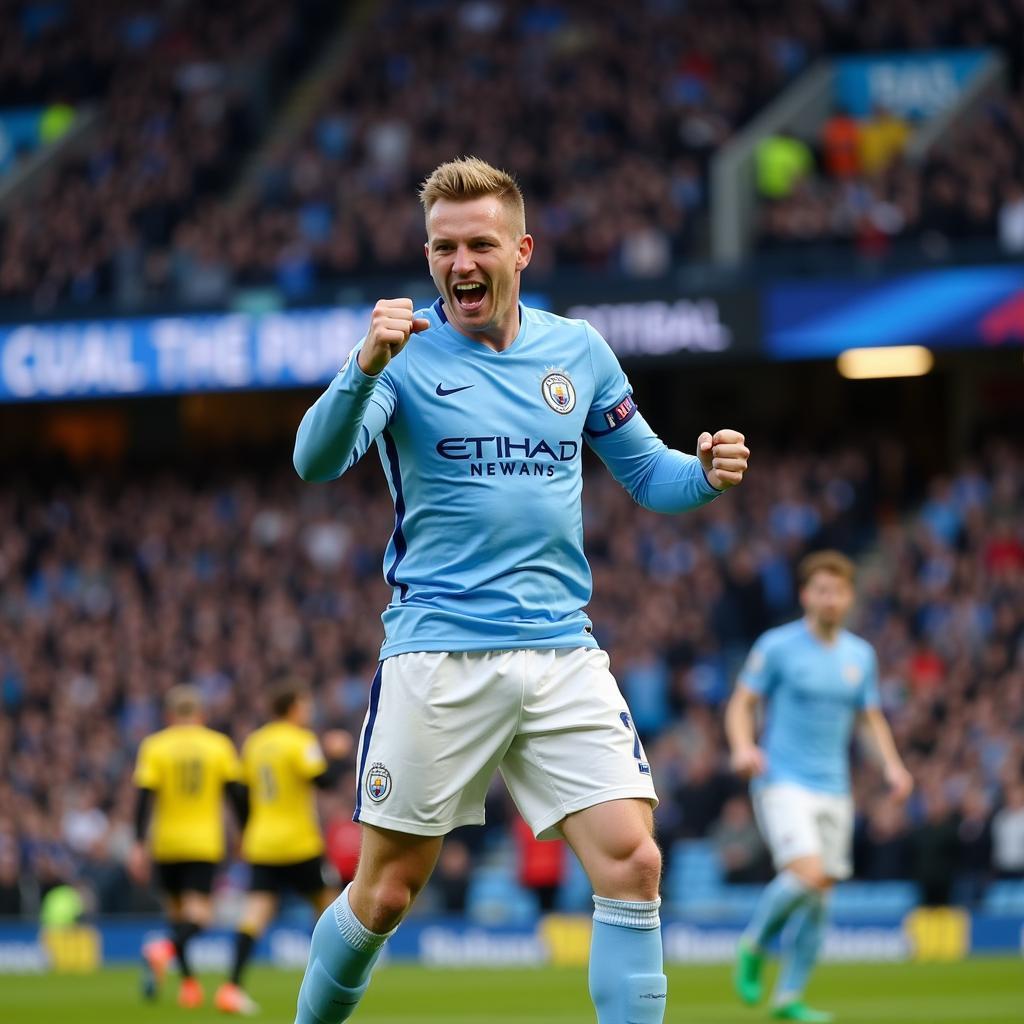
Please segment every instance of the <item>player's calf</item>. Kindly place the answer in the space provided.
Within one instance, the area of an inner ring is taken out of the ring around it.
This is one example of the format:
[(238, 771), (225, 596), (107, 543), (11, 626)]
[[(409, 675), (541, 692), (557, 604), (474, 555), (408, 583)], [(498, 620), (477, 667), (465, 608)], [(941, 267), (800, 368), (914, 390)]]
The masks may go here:
[(595, 906), (588, 985), (600, 1024), (619, 1024), (624, 1021), (640, 1024), (661, 1024), (664, 1018), (667, 998), (667, 980), (662, 970), (663, 956), (659, 915), (660, 899), (645, 901), (614, 900), (594, 896)]
[(354, 913), (349, 901), (350, 885), (321, 916), (314, 930), (308, 963), (299, 993), (295, 1024), (339, 1024), (350, 1017), (368, 987), (372, 970), (386, 941), (393, 932), (377, 933), (366, 928)]

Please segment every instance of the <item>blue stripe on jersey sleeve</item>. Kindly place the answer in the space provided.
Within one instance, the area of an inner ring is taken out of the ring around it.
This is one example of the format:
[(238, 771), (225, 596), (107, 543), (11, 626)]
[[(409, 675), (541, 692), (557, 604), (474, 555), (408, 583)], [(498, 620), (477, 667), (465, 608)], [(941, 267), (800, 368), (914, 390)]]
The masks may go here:
[(393, 538), (395, 557), (385, 575), (390, 586), (399, 588), (401, 603), (407, 599), (408, 586), (404, 583), (397, 582), (397, 570), (407, 551), (407, 542), (402, 528), (406, 510), (398, 452), (394, 439), (388, 430), (383, 430), (382, 435), (395, 494), (394, 501), (396, 517)]
[(377, 377), (369, 377), (359, 367), (357, 357), (361, 342), (331, 383), (305, 414), (298, 429), (293, 454), (293, 465), (301, 478), (308, 481), (326, 481), (338, 478), (361, 458), (380, 431), (388, 424), (397, 404), (397, 394), (387, 368)]

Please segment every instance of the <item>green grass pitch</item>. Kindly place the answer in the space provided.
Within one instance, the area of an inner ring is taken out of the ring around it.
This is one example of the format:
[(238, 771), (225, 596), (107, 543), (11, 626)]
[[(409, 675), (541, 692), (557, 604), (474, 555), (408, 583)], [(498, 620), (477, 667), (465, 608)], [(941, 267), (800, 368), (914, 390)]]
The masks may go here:
[[(838, 1024), (872, 1024), (876, 1022), (946, 1024), (1019, 1024), (1024, 1020), (1024, 959), (995, 957), (949, 964), (827, 965), (818, 970), (808, 996), (812, 1004), (835, 1011)], [(417, 1022), (557, 1024), (593, 1024), (583, 970), (550, 968), (494, 970), (431, 969), (389, 964), (378, 971), (370, 991), (353, 1020), (359, 1024), (413, 1024)], [(107, 969), (93, 976), (0, 976), (0, 1020), (5, 1024), (219, 1024), (228, 1019), (211, 1008), (184, 1012), (173, 1003), (174, 979), (156, 1003), (142, 1004), (137, 997), (137, 972), (126, 969)], [(667, 1024), (756, 1024), (769, 1018), (764, 1009), (740, 1007), (730, 995), (727, 967), (671, 967)], [(299, 979), (296, 974), (268, 969), (253, 969), (249, 988), (264, 1010), (255, 1020), (275, 1024), (293, 1024), (292, 1010)], [(205, 977), (208, 998), (219, 979)]]

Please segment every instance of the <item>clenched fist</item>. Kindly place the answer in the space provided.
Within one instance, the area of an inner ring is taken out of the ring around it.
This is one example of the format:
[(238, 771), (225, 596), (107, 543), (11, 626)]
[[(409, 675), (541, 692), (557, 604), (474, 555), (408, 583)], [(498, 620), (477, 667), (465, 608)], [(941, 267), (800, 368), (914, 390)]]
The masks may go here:
[(742, 480), (747, 467), (750, 453), (744, 442), (744, 435), (735, 430), (723, 429), (716, 432), (713, 436), (706, 431), (699, 436), (697, 447), (697, 455), (711, 486), (719, 491), (738, 485)]
[(732, 770), (743, 778), (752, 779), (764, 774), (767, 764), (764, 752), (757, 745), (750, 745), (737, 750), (732, 753), (730, 760)]
[(430, 325), (427, 319), (413, 317), (414, 306), (411, 298), (379, 299), (373, 310), (369, 332), (357, 358), (359, 367), (368, 375), (375, 376), (382, 372), (392, 358), (404, 348), (412, 334), (428, 329)]

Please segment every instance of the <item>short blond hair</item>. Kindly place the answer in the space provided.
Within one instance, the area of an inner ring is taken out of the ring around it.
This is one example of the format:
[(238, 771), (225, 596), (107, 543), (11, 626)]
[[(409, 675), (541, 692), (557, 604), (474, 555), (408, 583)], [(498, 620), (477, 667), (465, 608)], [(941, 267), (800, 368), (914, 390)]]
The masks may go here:
[(425, 180), (420, 187), (419, 196), (427, 218), (435, 203), (441, 199), (465, 201), (492, 195), (505, 205), (513, 216), (513, 226), (525, 234), (525, 203), (519, 184), (512, 175), (475, 156), (468, 156), (454, 159), (438, 166)]
[(202, 697), (197, 687), (186, 684), (179, 684), (168, 690), (164, 701), (166, 712), (175, 720), (186, 719), (199, 715), (202, 711)]
[(852, 560), (837, 550), (822, 550), (808, 554), (802, 559), (798, 567), (798, 579), (801, 587), (805, 586), (817, 572), (825, 572), (840, 577), (852, 586), (855, 582), (856, 568)]

